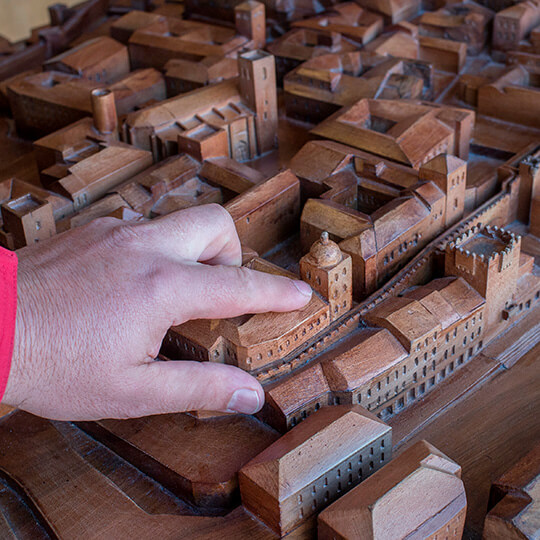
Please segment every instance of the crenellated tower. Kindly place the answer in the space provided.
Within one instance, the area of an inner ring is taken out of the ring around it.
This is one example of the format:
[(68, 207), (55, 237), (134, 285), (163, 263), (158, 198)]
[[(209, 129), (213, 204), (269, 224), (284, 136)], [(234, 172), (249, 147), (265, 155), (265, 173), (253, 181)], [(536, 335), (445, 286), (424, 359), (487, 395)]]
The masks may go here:
[(350, 255), (343, 253), (337, 244), (329, 239), (328, 233), (326, 231), (321, 234), (321, 238), (313, 244), (308, 254), (300, 259), (300, 273), (303, 280), (310, 284), (312, 288), (328, 300), (330, 309), (330, 321), (336, 319), (352, 308), (352, 260)]
[(488, 328), (501, 321), (503, 311), (512, 301), (518, 277), (521, 246), (521, 237), (505, 231), (496, 227), (483, 227), (479, 225), (468, 230), (447, 245), (445, 257), (445, 275), (462, 277), (486, 299), (486, 315)]

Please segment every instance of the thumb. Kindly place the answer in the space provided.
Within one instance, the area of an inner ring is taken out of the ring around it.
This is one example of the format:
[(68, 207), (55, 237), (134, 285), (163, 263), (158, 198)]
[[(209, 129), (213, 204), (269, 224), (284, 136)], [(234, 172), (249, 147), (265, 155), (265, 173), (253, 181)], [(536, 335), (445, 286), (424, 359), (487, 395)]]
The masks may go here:
[(136, 390), (137, 402), (133, 404), (137, 416), (190, 411), (195, 410), (214, 410), (253, 414), (261, 408), (264, 402), (264, 390), (256, 379), (242, 370), (233, 366), (208, 362), (182, 361), (156, 361), (137, 366), (132, 388)]

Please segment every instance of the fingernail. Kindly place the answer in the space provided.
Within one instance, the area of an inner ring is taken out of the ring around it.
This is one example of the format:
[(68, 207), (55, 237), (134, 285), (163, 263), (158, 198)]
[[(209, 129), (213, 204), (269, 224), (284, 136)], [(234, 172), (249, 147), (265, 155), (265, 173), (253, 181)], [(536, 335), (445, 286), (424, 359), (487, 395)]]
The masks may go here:
[(256, 391), (244, 388), (235, 391), (230, 400), (228, 406), (228, 410), (246, 414), (252, 414), (256, 412), (260, 409), (260, 401), (258, 393)]
[(293, 283), (300, 293), (306, 296), (311, 296), (312, 294), (312, 288), (306, 282), (299, 280), (293, 280)]

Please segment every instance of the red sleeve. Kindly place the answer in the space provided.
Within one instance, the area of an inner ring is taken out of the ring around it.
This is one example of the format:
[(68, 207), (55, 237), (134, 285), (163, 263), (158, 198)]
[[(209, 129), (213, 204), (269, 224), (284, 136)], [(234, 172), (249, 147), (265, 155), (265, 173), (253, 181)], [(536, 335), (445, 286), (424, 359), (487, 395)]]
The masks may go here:
[(10, 251), (0, 248), (0, 401), (5, 391), (10, 370), (13, 350), (16, 314), (17, 302), (17, 265), (18, 261), (15, 252)]

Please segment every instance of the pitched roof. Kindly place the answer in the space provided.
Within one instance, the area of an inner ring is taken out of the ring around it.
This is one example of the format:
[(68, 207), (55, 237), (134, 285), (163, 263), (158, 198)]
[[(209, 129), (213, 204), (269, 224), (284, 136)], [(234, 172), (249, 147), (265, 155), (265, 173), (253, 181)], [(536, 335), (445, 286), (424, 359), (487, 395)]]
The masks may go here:
[(391, 431), (390, 427), (360, 406), (335, 406), (323, 408), (310, 416), (267, 448), (241, 469), (240, 474), (245, 476), (258, 485), (273, 498), (279, 501), (283, 501), (303, 488), (308, 486), (342, 461)]
[[(424, 538), (429, 537), (456, 515), (467, 507), (464, 487), (460, 477), (460, 467), (446, 456), (424, 441), (420, 441), (392, 461), (339, 499), (320, 514), (319, 521), (344, 538), (362, 538), (366, 537), (381, 538)], [(414, 512), (409, 511), (411, 507), (415, 508)]]
[(450, 174), (454, 172), (463, 166), (467, 166), (467, 162), (453, 155), (449, 154), (439, 154), (434, 158), (429, 161), (422, 166), (422, 168), (440, 173), (445, 175)]
[(438, 319), (423, 305), (418, 301), (410, 298), (402, 297), (389, 297), (372, 309), (366, 315), (366, 319), (374, 321), (375, 323), (388, 328), (401, 343), (409, 350), (411, 343), (437, 331), (441, 330), (441, 325)]
[(345, 391), (355, 389), (379, 376), (408, 356), (407, 352), (398, 340), (386, 329), (379, 328), (369, 335), (366, 339), (347, 351), (325, 362), (323, 368), (330, 389), (334, 391)]
[(285, 415), (292, 413), (309, 402), (329, 392), (329, 387), (320, 364), (316, 364), (310, 366), (306, 369), (299, 372), (281, 382), (273, 388), (267, 391), (267, 399), (273, 401), (277, 408)]

